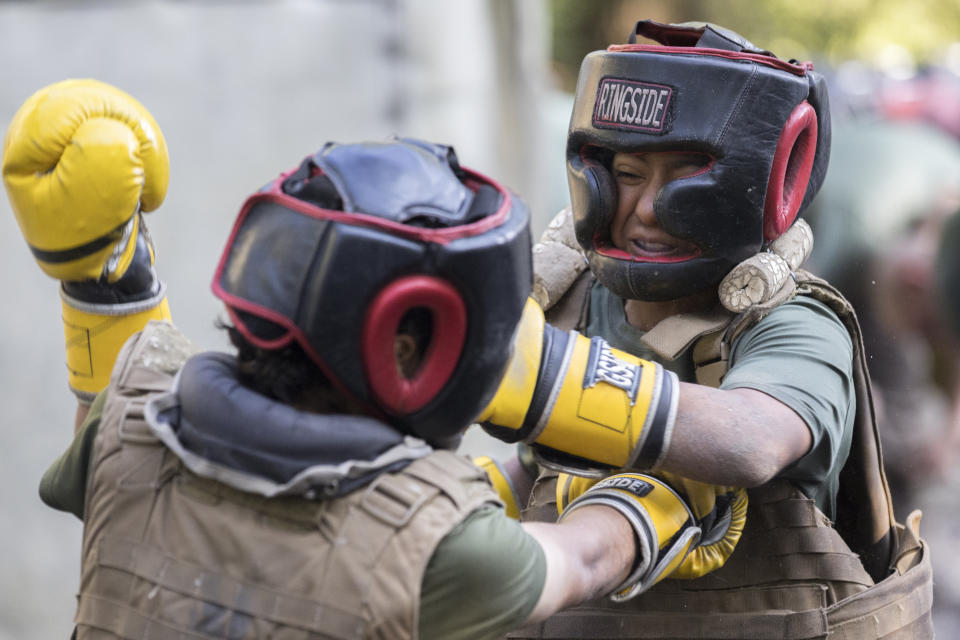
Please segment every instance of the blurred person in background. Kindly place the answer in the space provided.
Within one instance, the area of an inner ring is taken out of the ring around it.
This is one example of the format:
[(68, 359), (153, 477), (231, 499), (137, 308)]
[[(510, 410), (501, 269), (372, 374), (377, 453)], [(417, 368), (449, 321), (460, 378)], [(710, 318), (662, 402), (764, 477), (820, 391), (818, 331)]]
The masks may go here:
[[(572, 207), (554, 220), (534, 250), (535, 294), (553, 325), (578, 330), (672, 370), (678, 376), (676, 420), (670, 433), (647, 439), (628, 464), (706, 482), (751, 487), (744, 534), (723, 567), (694, 580), (665, 580), (629, 603), (591, 602), (510, 634), (510, 638), (665, 637), (812, 638), (835, 634), (853, 638), (932, 637), (930, 552), (917, 536), (918, 513), (896, 524), (883, 472), (866, 365), (855, 314), (837, 290), (799, 267), (810, 252), (809, 227), (798, 217), (813, 198), (826, 172), (830, 146), (830, 117), (825, 80), (807, 64), (781, 60), (725, 29), (701, 24), (666, 25), (643, 20), (627, 43), (589, 54), (582, 64), (568, 138), (567, 161)], [(526, 519), (550, 520), (598, 476), (621, 462), (526, 437), (542, 469), (523, 512)], [(609, 430), (624, 431), (623, 424), (610, 420)], [(637, 35), (655, 44), (636, 43)]]
[(943, 229), (960, 204), (960, 79), (943, 70), (930, 69), (910, 79), (893, 80), (879, 73), (841, 67), (835, 78), (837, 101), (831, 172), (807, 214), (817, 238), (809, 268), (836, 284), (853, 303), (861, 322), (878, 413), (878, 424), (891, 491), (900, 518), (912, 507), (923, 509), (923, 537), (930, 543), (935, 574), (933, 618), (939, 636), (960, 636), (960, 572), (948, 551), (956, 547), (955, 514), (960, 505), (960, 441), (960, 344), (947, 312), (951, 299), (937, 283), (944, 270), (937, 267), (938, 255), (950, 255)]
[[(887, 451), (888, 478), (898, 505), (914, 503), (917, 491), (944, 470), (952, 453), (943, 448), (943, 432), (952, 422), (953, 407), (960, 398), (957, 343), (945, 322), (934, 290), (934, 261), (944, 220), (957, 208), (960, 195), (960, 140), (922, 115), (927, 109), (921, 105), (947, 93), (940, 89), (936, 95), (922, 91), (929, 81), (897, 82), (898, 91), (873, 78), (878, 100), (850, 110), (835, 109), (844, 116), (836, 121), (831, 172), (807, 216), (818, 238), (809, 265), (812, 270), (833, 282), (847, 295), (860, 315), (878, 409), (880, 431)], [(953, 107), (960, 113), (960, 79)], [(846, 102), (843, 83), (837, 81), (841, 104)]]
[(161, 130), (145, 108), (128, 94), (95, 80), (68, 80), (39, 90), (18, 110), (4, 141), (2, 169), (5, 187), (26, 240), (44, 272), (60, 281), (70, 386), (79, 398), (81, 424), (71, 447), (44, 475), (39, 492), (46, 503), (84, 520), (81, 578), (75, 622), (77, 638), (241, 638), (290, 637), (387, 638), (490, 638), (591, 596), (637, 590), (676, 567), (702, 532), (685, 500), (663, 480), (635, 473), (617, 474), (570, 504), (561, 524), (520, 524), (507, 517), (483, 470), (452, 451), (465, 429), (490, 400), (512, 355), (509, 342), (525, 308), (531, 281), (529, 215), (525, 204), (493, 181), (460, 166), (452, 148), (411, 139), (327, 146), (246, 199), (214, 275), (213, 291), (226, 305), (234, 354), (201, 351), (173, 326), (142, 213), (161, 206), (168, 182), (168, 156)]
[[(934, 556), (937, 579), (934, 586), (934, 602), (933, 617), (936, 630), (943, 637), (960, 637), (960, 568), (950, 555), (950, 550), (960, 548), (960, 530), (956, 525), (956, 514), (960, 508), (960, 463), (960, 403), (955, 389), (946, 423), (941, 428), (942, 437), (940, 443), (943, 453), (935, 458), (936, 474), (928, 485), (917, 491), (918, 504), (922, 505), (928, 515), (925, 530), (937, 548), (944, 549), (942, 557)], [(937, 306), (953, 335), (953, 341), (960, 341), (960, 298), (957, 294), (957, 284), (960, 272), (960, 206), (943, 222), (934, 266), (935, 296)]]

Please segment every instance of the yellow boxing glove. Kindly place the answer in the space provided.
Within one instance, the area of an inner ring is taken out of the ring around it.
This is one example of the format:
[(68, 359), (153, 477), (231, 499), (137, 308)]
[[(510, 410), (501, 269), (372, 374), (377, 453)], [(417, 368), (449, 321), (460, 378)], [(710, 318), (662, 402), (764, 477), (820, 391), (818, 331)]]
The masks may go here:
[[(668, 472), (657, 472), (654, 476), (665, 482), (681, 496), (689, 508), (701, 532), (700, 540), (691, 549), (680, 565), (668, 575), (673, 579), (695, 579), (723, 566), (733, 552), (745, 526), (748, 498), (746, 489), (713, 485), (687, 479)], [(558, 514), (562, 514), (569, 504), (597, 483), (598, 479), (560, 473), (557, 480), (556, 497)]]
[(568, 473), (562, 472), (558, 474), (556, 488), (556, 498), (557, 512), (558, 516), (562, 514), (571, 501), (582, 495), (591, 487), (601, 480), (601, 478), (580, 476)]
[(748, 497), (746, 490), (742, 488), (714, 485), (687, 479), (668, 472), (659, 472), (655, 475), (662, 479), (683, 496), (702, 530), (701, 538), (682, 563), (669, 577), (676, 579), (695, 579), (723, 566), (733, 552), (746, 524)]
[(484, 469), (494, 489), (504, 503), (506, 515), (514, 520), (520, 520), (520, 499), (509, 476), (498, 462), (489, 456), (479, 456), (473, 460), (474, 464)]
[(575, 332), (564, 332), (545, 323), (542, 311), (535, 301), (528, 299), (513, 344), (513, 355), (496, 394), (478, 420), (489, 434), (506, 441), (533, 444), (541, 461), (561, 467), (656, 468), (668, 449), (676, 414), (679, 385), (676, 375), (654, 362), (644, 360), (613, 348), (601, 337), (587, 338)]
[(3, 145), (2, 177), (10, 203), (27, 244), (44, 273), (62, 281), (61, 294), (70, 386), (82, 402), (88, 402), (107, 385), (115, 357), (126, 339), (152, 319), (170, 319), (164, 287), (153, 270), (154, 252), (140, 213), (158, 208), (166, 195), (169, 173), (167, 146), (156, 122), (145, 108), (125, 92), (101, 82), (87, 79), (62, 81), (39, 90), (20, 107), (9, 126)]
[(603, 505), (616, 509), (625, 517), (634, 530), (637, 549), (635, 564), (625, 581), (609, 595), (613, 601), (625, 601), (641, 593), (674, 572), (700, 539), (701, 530), (688, 505), (669, 485), (656, 477), (635, 473), (620, 473), (594, 482), (583, 494), (571, 500), (560, 514), (559, 522), (577, 509), (592, 505)]

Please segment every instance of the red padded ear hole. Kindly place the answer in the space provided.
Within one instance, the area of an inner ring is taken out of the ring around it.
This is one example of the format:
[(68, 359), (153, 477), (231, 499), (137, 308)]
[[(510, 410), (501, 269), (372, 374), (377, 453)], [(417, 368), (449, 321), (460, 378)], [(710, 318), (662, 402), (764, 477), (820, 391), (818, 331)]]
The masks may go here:
[(774, 156), (765, 200), (763, 226), (764, 239), (768, 242), (774, 240), (790, 227), (796, 217), (803, 200), (812, 170), (817, 140), (817, 121), (815, 109), (805, 101), (797, 105), (789, 116), (780, 136)]
[[(393, 415), (405, 415), (417, 411), (431, 401), (447, 383), (459, 360), (466, 335), (466, 307), (458, 291), (448, 282), (435, 277), (418, 275), (401, 278), (391, 283), (377, 295), (367, 310), (362, 333), (363, 340), (362, 353), (364, 369), (374, 397), (381, 408)], [(410, 311), (419, 308), (427, 309), (432, 317), (432, 331), (421, 363), (412, 377), (405, 377), (398, 368), (394, 353), (394, 344), (402, 318)]]

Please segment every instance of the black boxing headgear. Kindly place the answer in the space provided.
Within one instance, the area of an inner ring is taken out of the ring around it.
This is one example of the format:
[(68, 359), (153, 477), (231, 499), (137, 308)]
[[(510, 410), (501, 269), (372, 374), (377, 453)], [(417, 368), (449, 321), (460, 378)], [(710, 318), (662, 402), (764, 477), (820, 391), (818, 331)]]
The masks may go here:
[[(234, 326), (255, 346), (272, 350), (296, 341), (338, 389), (397, 427), (439, 445), (448, 444), (480, 414), (494, 394), (510, 354), (509, 344), (532, 285), (529, 213), (523, 202), (492, 180), (458, 165), (453, 148), (402, 138), (388, 143), (329, 144), (251, 197), (243, 205), (214, 276), (213, 291), (225, 303)], [(393, 352), (401, 320), (411, 312), (430, 319), (422, 361), (412, 374), (402, 374)]]
[[(716, 285), (735, 265), (758, 251), (789, 228), (820, 188), (828, 165), (830, 141), (829, 107), (825, 80), (808, 64), (783, 61), (729, 31), (711, 26), (669, 25), (642, 20), (627, 43), (589, 54), (582, 63), (567, 144), (567, 167), (576, 235), (598, 279), (620, 297), (656, 301), (676, 299)], [(694, 244), (699, 249), (687, 255), (659, 259), (634, 256), (611, 245), (608, 234), (617, 208), (617, 189), (609, 164), (615, 152), (639, 153), (662, 151), (704, 153), (710, 160), (698, 173), (669, 181), (655, 198), (654, 211), (659, 225), (671, 235)], [(636, 34), (657, 41), (660, 45), (635, 44)]]

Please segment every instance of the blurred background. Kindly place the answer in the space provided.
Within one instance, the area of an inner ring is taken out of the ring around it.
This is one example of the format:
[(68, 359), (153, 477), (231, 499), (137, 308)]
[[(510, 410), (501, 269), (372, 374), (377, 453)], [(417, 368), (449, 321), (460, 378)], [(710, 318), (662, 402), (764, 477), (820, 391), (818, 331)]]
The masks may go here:
[[(64, 2), (0, 1), (0, 123), (4, 130), (22, 101), (48, 83), (71, 77), (93, 77), (125, 89), (150, 108), (166, 136), (172, 158), (170, 188), (164, 206), (147, 217), (176, 323), (198, 344), (224, 350), (228, 343), (213, 326), (221, 308), (208, 290), (213, 270), (237, 209), (248, 194), (328, 141), (379, 140), (391, 135), (418, 136), (454, 145), (464, 164), (498, 179), (522, 195), (531, 206), (536, 235), (567, 201), (563, 146), (579, 62), (588, 51), (625, 41), (636, 19), (667, 21), (707, 20), (726, 26), (781, 57), (813, 61), (831, 80), (835, 147), (828, 181), (808, 216), (818, 235), (811, 267), (839, 283), (857, 305), (867, 336), (891, 477), (901, 518), (914, 506), (926, 510), (921, 532), (933, 544), (937, 585), (936, 604), (940, 637), (960, 637), (952, 619), (960, 608), (960, 582), (952, 575), (959, 488), (955, 470), (960, 440), (958, 349), (950, 318), (960, 317), (949, 294), (952, 251), (942, 230), (955, 219), (960, 162), (960, 6), (955, 0), (809, 0), (805, 2), (734, 0), (309, 0)], [(5, 197), (0, 199), (0, 272), (6, 273), (0, 322), (0, 393), (8, 423), (0, 439), (0, 484), (3, 496), (0, 535), (0, 640), (66, 639), (70, 632), (79, 572), (80, 522), (42, 506), (35, 489), (45, 468), (70, 443), (75, 405), (66, 385), (57, 283), (41, 274), (24, 244)], [(463, 451), (508, 456), (510, 448), (470, 432)]]

